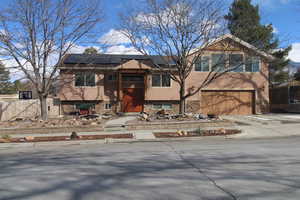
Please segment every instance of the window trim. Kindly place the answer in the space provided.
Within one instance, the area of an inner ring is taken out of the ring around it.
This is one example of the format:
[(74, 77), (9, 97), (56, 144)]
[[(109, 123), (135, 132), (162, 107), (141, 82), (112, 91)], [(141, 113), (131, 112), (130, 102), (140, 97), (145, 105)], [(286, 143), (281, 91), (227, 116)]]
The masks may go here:
[[(81, 86), (76, 86), (76, 71), (74, 74), (74, 87), (77, 88), (93, 88), (97, 86), (97, 81), (96, 77), (97, 77), (95, 72), (83, 72), (84, 74), (89, 73), (93, 73), (94, 74), (95, 84), (94, 86), (85, 86), (87, 85)], [(86, 76), (84, 79), (84, 82), (86, 82)]]
[[(170, 86), (162, 86), (162, 75), (167, 75), (169, 74), (158, 73), (154, 73), (152, 74), (151, 75), (151, 87), (154, 88), (171, 88), (172, 86), (172, 80), (170, 76)], [(153, 75), (160, 75), (160, 86), (153, 86), (152, 81)]]

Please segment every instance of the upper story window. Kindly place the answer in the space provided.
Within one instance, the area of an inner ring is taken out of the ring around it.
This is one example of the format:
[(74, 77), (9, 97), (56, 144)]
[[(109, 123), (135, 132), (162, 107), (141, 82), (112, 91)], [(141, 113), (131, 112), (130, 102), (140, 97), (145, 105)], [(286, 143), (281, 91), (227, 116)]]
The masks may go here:
[(208, 56), (202, 56), (198, 58), (195, 64), (195, 71), (201, 71), (205, 72), (209, 71), (209, 61), (210, 57)]
[(153, 74), (152, 77), (152, 87), (170, 87), (171, 85), (171, 80), (170, 75), (166, 74)]
[(221, 70), (225, 69), (226, 63), (226, 55), (224, 54), (213, 54), (211, 55), (212, 61), (212, 71), (223, 71)]
[(75, 76), (75, 86), (95, 86), (95, 73), (89, 72), (79, 72), (81, 73), (76, 73)]
[[(225, 70), (223, 69), (230, 69), (230, 71), (235, 72), (259, 72), (260, 70), (260, 62), (261, 62), (259, 57), (246, 57), (246, 59), (244, 59), (244, 55), (240, 53), (226, 54), (218, 53), (220, 54), (212, 54), (209, 56), (203, 56), (195, 62), (195, 71), (202, 71), (200, 72), (210, 71), (221, 72)], [(210, 63), (210, 59), (211, 57), (211, 61)]]
[(229, 69), (232, 69), (233, 72), (242, 72), (244, 71), (243, 56), (242, 54), (229, 54)]
[(245, 71), (248, 72), (259, 72), (260, 70), (260, 58), (258, 57), (248, 57), (246, 58), (245, 67)]

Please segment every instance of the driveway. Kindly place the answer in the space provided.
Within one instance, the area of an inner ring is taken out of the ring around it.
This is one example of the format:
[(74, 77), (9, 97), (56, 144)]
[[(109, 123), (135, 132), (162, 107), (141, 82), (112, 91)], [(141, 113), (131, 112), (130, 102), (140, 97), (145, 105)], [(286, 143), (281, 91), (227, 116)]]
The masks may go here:
[(101, 199), (109, 200), (120, 199), (158, 199), (208, 199), (215, 200), (238, 199), (268, 199), (272, 200), (293, 199), (298, 200), (300, 195), (300, 137), (279, 139), (259, 140), (229, 140), (212, 138), (196, 141), (174, 142), (94, 145), (59, 146), (48, 147), (0, 149), (0, 200), (33, 199), (51, 200), (56, 199), (78, 200)]

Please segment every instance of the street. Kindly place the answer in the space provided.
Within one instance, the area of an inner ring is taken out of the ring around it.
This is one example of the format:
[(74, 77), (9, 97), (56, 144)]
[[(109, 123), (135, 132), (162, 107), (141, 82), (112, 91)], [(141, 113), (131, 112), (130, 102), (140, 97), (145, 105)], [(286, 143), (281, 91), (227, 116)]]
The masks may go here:
[(91, 145), (52, 146), (29, 148), (24, 147), (7, 149), (0, 149), (0, 200), (30, 199), (49, 200), (58, 199), (76, 200), (103, 199), (107, 200), (124, 199), (136, 199), (140, 200), (147, 199), (208, 199), (215, 200), (238, 199), (268, 199), (272, 200), (293, 199), (298, 200), (300, 195), (300, 137), (292, 137), (288, 138), (249, 140), (210, 138), (194, 141), (168, 142), (155, 142)]

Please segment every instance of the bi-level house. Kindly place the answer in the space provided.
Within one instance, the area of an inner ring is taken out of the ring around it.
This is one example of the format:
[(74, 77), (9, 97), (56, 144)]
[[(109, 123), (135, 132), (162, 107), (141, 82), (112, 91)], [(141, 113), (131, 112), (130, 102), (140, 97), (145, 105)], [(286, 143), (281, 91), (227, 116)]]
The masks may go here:
[[(166, 74), (157, 69), (156, 65), (164, 66), (168, 60), (158, 56), (128, 55), (119, 55), (97, 54), (93, 55), (85, 54), (70, 54), (65, 57), (63, 64), (60, 67), (61, 88), (59, 96), (63, 113), (66, 114), (73, 112), (79, 109), (90, 109), (97, 113), (101, 113), (109, 111), (120, 112), (154, 112), (163, 109), (175, 112), (178, 112), (179, 106), (179, 85)], [(186, 81), (186, 89), (199, 85), (205, 78), (218, 58), (222, 57), (228, 58), (223, 67), (228, 67), (238, 60), (241, 62), (248, 60), (236, 70), (227, 73), (217, 79), (194, 95), (190, 97), (186, 100), (186, 112), (209, 113), (223, 115), (229, 114), (240, 115), (246, 115), (269, 112), (269, 62), (274, 58), (266, 53), (258, 50), (251, 45), (231, 35), (227, 34), (211, 43), (205, 47), (203, 55), (195, 65), (193, 70)]]

